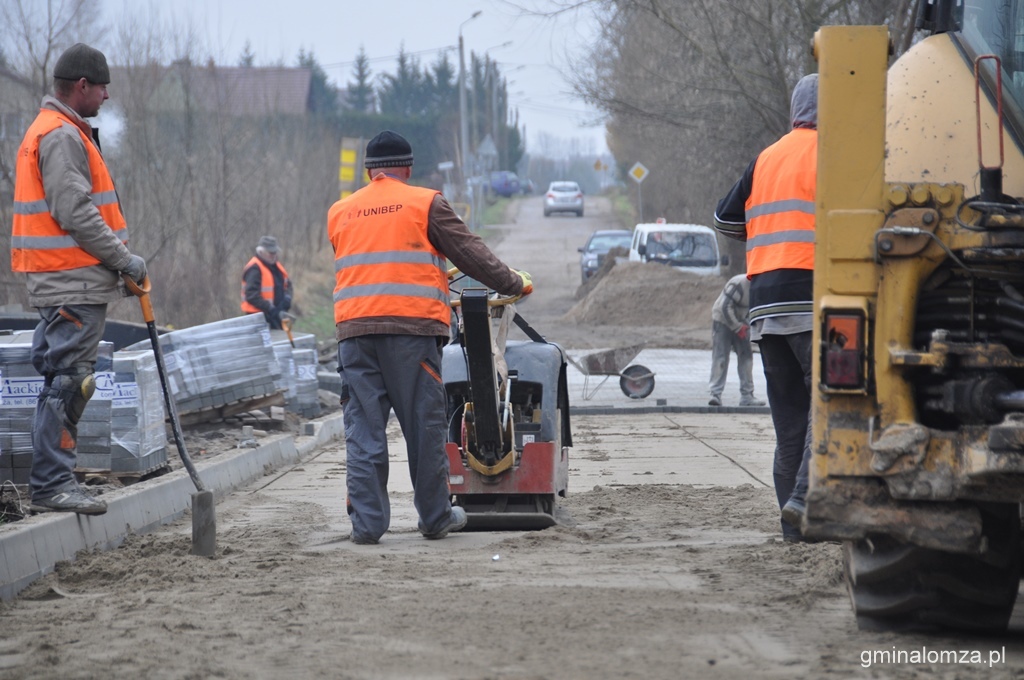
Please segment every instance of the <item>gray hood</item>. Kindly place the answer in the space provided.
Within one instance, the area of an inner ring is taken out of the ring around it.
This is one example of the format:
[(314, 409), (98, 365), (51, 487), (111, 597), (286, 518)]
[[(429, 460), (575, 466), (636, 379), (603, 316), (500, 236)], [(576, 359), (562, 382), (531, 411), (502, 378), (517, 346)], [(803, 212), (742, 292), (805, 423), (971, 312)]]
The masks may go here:
[(791, 120), (793, 129), (799, 127), (817, 129), (818, 74), (809, 74), (800, 79), (794, 89), (791, 101)]

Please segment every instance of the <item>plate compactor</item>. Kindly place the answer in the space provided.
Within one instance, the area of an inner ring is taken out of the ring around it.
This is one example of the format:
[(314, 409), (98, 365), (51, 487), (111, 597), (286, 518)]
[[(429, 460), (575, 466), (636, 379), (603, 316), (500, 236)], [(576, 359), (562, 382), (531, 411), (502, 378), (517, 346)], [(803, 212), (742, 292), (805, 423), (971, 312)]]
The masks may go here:
[[(447, 396), (448, 440), (446, 447), (450, 465), (450, 487), (454, 503), (467, 511), (469, 529), (533, 530), (555, 525), (558, 498), (566, 495), (568, 472), (568, 450), (571, 446), (565, 352), (556, 344), (548, 343), (517, 315), (511, 299), (494, 297), (482, 288), (465, 288), (452, 307), (461, 308), (459, 340), (444, 348), (442, 374)], [(511, 322), (520, 327), (531, 340), (504, 342)], [(492, 333), (492, 319), (501, 319), (496, 333)]]

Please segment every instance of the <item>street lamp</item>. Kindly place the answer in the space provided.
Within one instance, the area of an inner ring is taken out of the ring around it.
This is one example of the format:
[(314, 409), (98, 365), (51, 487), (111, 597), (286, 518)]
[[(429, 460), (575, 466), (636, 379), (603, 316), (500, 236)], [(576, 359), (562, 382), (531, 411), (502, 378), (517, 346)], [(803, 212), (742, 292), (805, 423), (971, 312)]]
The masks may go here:
[(458, 42), (459, 54), (459, 96), (460, 118), (460, 167), (464, 182), (467, 176), (466, 171), (466, 165), (468, 157), (468, 124), (466, 108), (466, 93), (465, 70), (462, 28), (465, 24), (481, 15), (483, 10), (478, 10), (459, 25), (459, 38)]

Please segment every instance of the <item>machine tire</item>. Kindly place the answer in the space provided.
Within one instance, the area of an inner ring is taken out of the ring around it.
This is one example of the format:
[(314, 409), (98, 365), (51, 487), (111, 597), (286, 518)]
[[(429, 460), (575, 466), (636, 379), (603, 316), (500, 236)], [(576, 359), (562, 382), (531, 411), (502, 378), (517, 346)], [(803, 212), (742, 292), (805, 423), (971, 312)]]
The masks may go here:
[(989, 504), (981, 506), (984, 534), (988, 540), (988, 551), (980, 555), (952, 553), (910, 545), (888, 536), (873, 536), (859, 541), (845, 542), (843, 553), (846, 581), (859, 628), (874, 631), (926, 631), (947, 628), (997, 633), (1006, 629), (1015, 603), (1021, 576), (1021, 543), (1020, 506), (1016, 504)]
[(633, 399), (642, 399), (647, 397), (652, 393), (655, 386), (655, 380), (652, 371), (644, 366), (636, 364), (624, 368), (620, 376), (620, 388), (625, 395)]

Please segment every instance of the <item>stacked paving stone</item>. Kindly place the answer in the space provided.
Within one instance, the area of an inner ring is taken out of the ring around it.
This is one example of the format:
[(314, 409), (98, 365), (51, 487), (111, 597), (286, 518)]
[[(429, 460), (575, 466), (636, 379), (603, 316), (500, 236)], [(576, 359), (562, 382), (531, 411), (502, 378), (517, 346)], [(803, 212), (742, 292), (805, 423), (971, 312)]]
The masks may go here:
[(275, 352), (281, 364), (283, 373), (288, 373), (287, 379), (282, 381), (287, 383), (287, 391), (283, 390), (286, 398), (286, 410), (308, 418), (318, 417), (321, 411), (318, 392), (319, 386), (317, 371), (319, 365), (316, 336), (309, 334), (293, 334), (292, 340), (277, 332), (272, 332)]
[[(269, 329), (262, 314), (251, 314), (170, 332), (159, 336), (165, 363), (169, 388), (180, 413), (206, 410), (240, 402), (249, 401), (278, 393), (279, 389), (275, 383), (281, 379), (281, 369), (271, 344)], [(129, 346), (126, 350), (144, 350), (150, 345), (146, 342)]]
[(164, 466), (168, 459), (165, 421), (166, 413), (163, 394), (154, 353), (150, 350), (114, 352), (113, 361), (114, 381), (112, 403), (110, 469), (115, 472), (134, 472), (143, 473)]
[(273, 344), (273, 349), (276, 357), (281, 368), (281, 374), (280, 378), (277, 382), (277, 386), (279, 390), (284, 396), (286, 400), (286, 410), (295, 397), (295, 380), (296, 370), (293, 355), (293, 350), (289, 342)]
[(94, 375), (96, 386), (95, 392), (89, 401), (78, 424), (77, 449), (77, 468), (90, 470), (107, 471), (111, 470), (111, 430), (112, 400), (114, 392), (113, 353), (113, 345), (108, 342), (101, 342)]
[(296, 373), (295, 378), (295, 398), (287, 403), (286, 408), (291, 411), (307, 418), (314, 418), (320, 415), (320, 407), (318, 391), (319, 385), (317, 370), (319, 365), (317, 349), (294, 349), (293, 356)]
[[(0, 482), (9, 480), (17, 484), (28, 484), (33, 450), (31, 436), (38, 396), (43, 389), (44, 381), (31, 364), (31, 332), (0, 337), (0, 438)], [(97, 468), (109, 470), (111, 431), (111, 406), (113, 379), (112, 366), (113, 344), (101, 341), (95, 371), (96, 391), (86, 408), (78, 425), (78, 466), (84, 468)]]
[(0, 340), (0, 482), (10, 480), (17, 484), (27, 484), (32, 455), (31, 428), (38, 395), (42, 387), (42, 381), (32, 366), (30, 360), (31, 344), (13, 342), (12, 336), (2, 336)]

